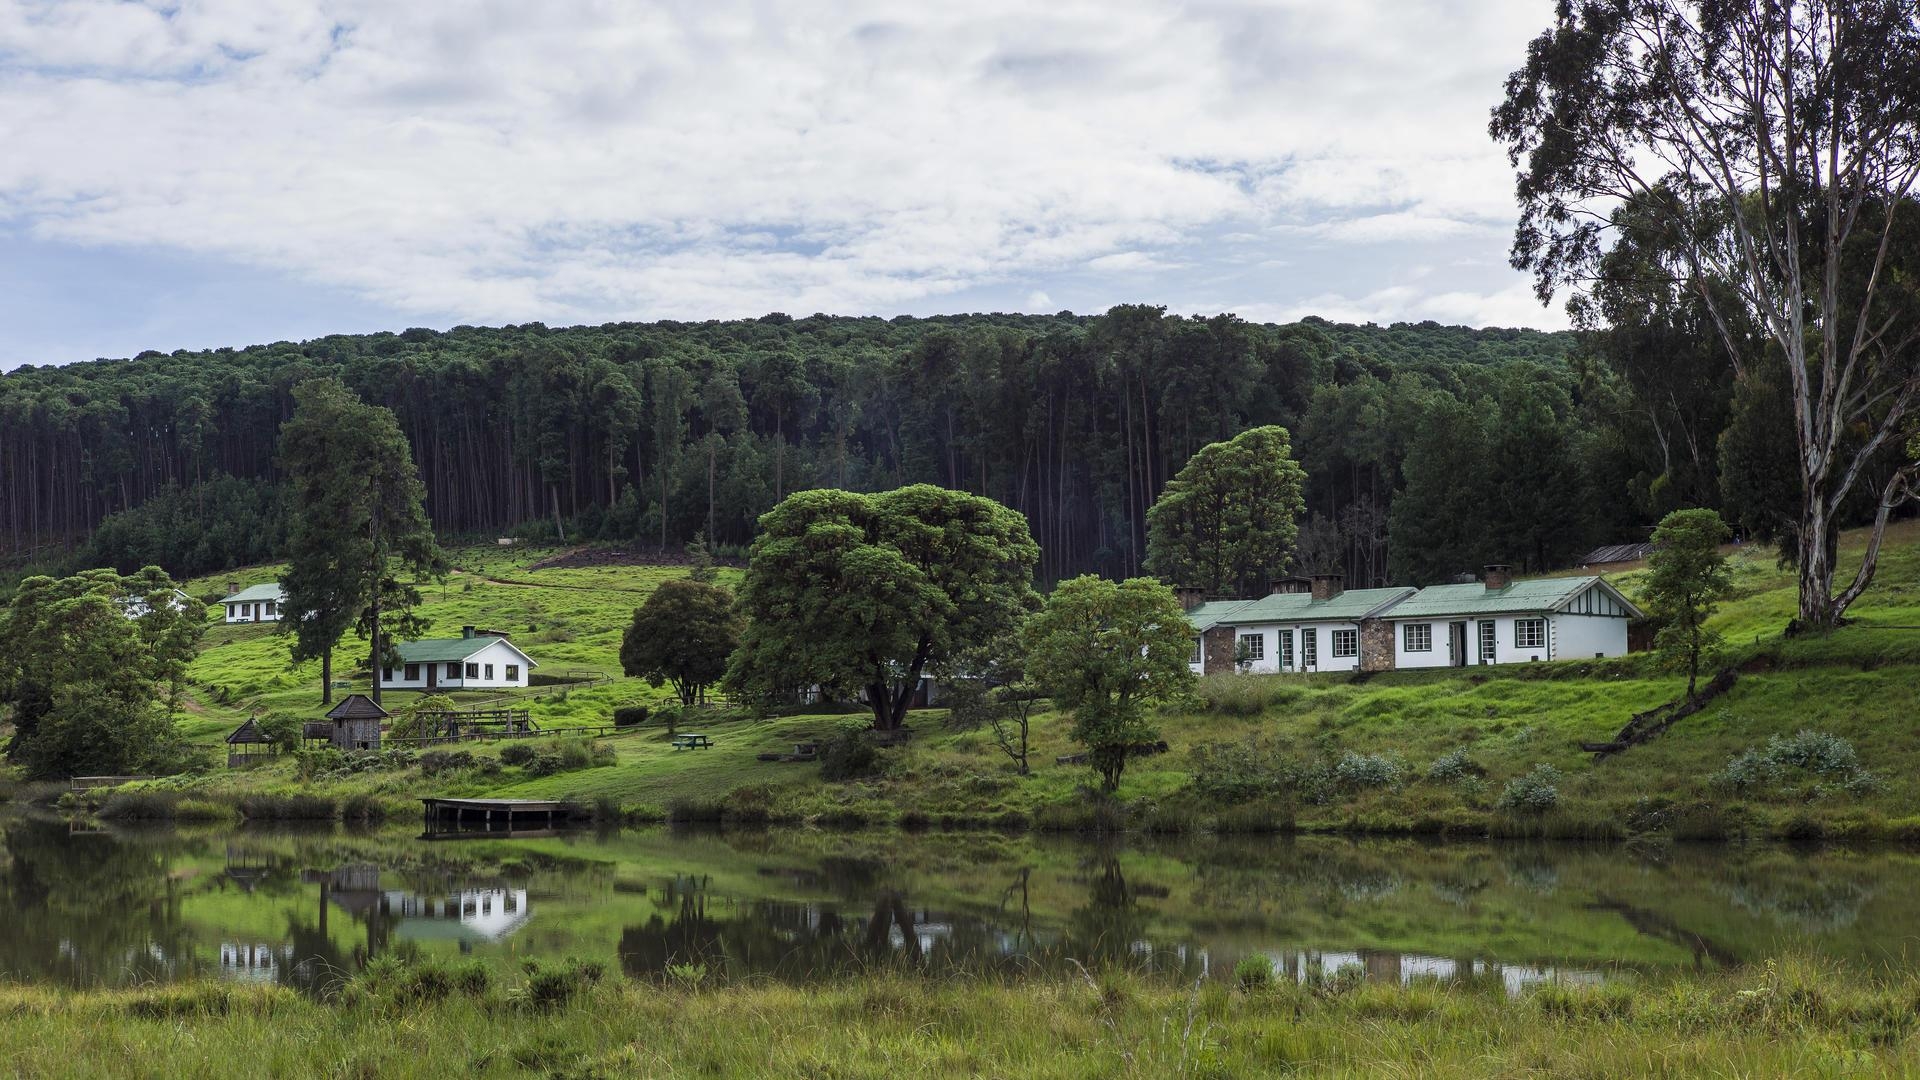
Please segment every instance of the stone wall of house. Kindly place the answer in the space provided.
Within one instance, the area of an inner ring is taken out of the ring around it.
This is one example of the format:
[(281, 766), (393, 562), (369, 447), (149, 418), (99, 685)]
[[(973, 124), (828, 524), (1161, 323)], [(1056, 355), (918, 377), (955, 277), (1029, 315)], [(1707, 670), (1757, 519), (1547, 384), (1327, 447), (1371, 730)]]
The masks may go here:
[(1395, 664), (1394, 625), (1384, 619), (1364, 619), (1359, 625), (1359, 669), (1368, 672), (1394, 670)]
[(1235, 653), (1237, 641), (1236, 628), (1231, 626), (1215, 626), (1202, 634), (1202, 646), (1203, 674), (1211, 674), (1232, 672), (1235, 668)]

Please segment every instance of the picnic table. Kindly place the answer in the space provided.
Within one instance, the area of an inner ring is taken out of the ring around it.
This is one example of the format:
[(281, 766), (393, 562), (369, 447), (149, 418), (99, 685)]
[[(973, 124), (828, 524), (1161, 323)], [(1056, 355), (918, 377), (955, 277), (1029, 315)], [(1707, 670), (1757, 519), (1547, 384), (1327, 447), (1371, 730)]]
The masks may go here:
[(674, 736), (672, 740), (672, 748), (676, 750), (711, 747), (712, 741), (708, 735), (699, 733), (682, 733)]

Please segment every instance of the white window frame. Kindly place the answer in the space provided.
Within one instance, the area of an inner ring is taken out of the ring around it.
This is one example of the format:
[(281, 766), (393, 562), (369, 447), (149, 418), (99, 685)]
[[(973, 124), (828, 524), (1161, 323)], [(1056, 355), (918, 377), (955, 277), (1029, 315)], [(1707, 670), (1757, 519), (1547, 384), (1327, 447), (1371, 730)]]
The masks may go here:
[(1403, 650), (1409, 653), (1423, 653), (1432, 651), (1433, 623), (1403, 623)]
[[(1547, 636), (1547, 620), (1543, 617), (1515, 619), (1514, 624), (1514, 647), (1519, 650), (1545, 649)], [(1523, 636), (1523, 630), (1537, 631), (1537, 640), (1532, 640), (1533, 634)]]
[(1330, 654), (1334, 659), (1358, 657), (1359, 633), (1357, 629), (1334, 629), (1332, 633)]
[(1278, 640), (1278, 665), (1281, 670), (1289, 670), (1293, 669), (1294, 651), (1294, 632), (1290, 629), (1282, 629), (1277, 632)]
[(1248, 662), (1259, 662), (1265, 660), (1265, 633), (1251, 633), (1238, 635), (1236, 645), (1236, 655), (1242, 657)]
[(1494, 620), (1480, 620), (1477, 627), (1478, 648), (1480, 664), (1491, 664), (1497, 661), (1497, 626)]
[(1301, 641), (1302, 665), (1303, 669), (1310, 669), (1317, 668), (1318, 656), (1318, 632), (1316, 627), (1303, 627), (1301, 631)]
[(1190, 664), (1196, 664), (1203, 663), (1204, 659), (1204, 635), (1196, 636), (1193, 652), (1189, 660)]
[(510, 664), (505, 666), (505, 678), (509, 681), (517, 681), (519, 677), (519, 665), (515, 664)]

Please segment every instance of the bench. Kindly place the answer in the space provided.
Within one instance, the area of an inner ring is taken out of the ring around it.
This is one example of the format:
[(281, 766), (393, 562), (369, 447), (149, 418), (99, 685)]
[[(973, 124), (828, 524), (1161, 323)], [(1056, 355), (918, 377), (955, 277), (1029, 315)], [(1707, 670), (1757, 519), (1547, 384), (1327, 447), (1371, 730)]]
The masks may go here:
[(712, 744), (710, 737), (704, 734), (684, 733), (673, 736), (672, 745), (673, 750), (700, 748), (710, 748)]

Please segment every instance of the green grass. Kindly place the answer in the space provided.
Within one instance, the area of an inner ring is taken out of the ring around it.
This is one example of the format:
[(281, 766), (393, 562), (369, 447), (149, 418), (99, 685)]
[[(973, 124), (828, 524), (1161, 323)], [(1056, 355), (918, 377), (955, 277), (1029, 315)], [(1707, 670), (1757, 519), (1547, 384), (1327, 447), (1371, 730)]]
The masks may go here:
[(802, 1076), (855, 1078), (913, 1076), (1131, 1077), (1332, 1076), (1907, 1076), (1920, 1069), (1915, 1007), (1920, 981), (1876, 979), (1836, 968), (1794, 963), (1760, 972), (1642, 981), (1630, 977), (1595, 986), (1553, 984), (1511, 996), (1498, 981), (1383, 983), (1340, 978), (1176, 985), (1114, 971), (1012, 982), (910, 979), (884, 973), (819, 986), (711, 985), (697, 967), (647, 983), (627, 982), (589, 967), (554, 965), (505, 981), (469, 964), (433, 962), (409, 966), (386, 963), (330, 1001), (316, 1002), (282, 990), (201, 984), (122, 991), (62, 992), (28, 987), (0, 990), (0, 1055), (13, 1075), (372, 1076)]
[[(1781, 636), (1795, 609), (1794, 578), (1764, 550), (1735, 553), (1736, 593), (1715, 619), (1744, 675), (1731, 693), (1652, 743), (1596, 765), (1577, 744), (1608, 739), (1632, 714), (1677, 697), (1683, 683), (1645, 656), (1496, 668), (1388, 673), (1361, 683), (1342, 675), (1234, 677), (1193, 700), (1166, 707), (1156, 719), (1172, 751), (1131, 764), (1120, 792), (1131, 825), (1164, 828), (1288, 827), (1301, 829), (1616, 838), (1645, 832), (1696, 838), (1815, 835), (1859, 839), (1920, 837), (1920, 746), (1910, 719), (1920, 657), (1920, 622), (1920, 522), (1891, 529), (1876, 586), (1855, 606), (1853, 623), (1828, 635)], [(715, 736), (713, 749), (674, 752), (658, 727), (611, 737), (616, 764), (539, 777), (514, 766), (432, 778), (406, 773), (350, 778), (321, 789), (342, 798), (363, 790), (397, 802), (427, 794), (565, 797), (647, 818), (677, 812), (820, 823), (894, 822), (1089, 824), (1097, 816), (1085, 792), (1090, 772), (1054, 761), (1073, 752), (1066, 716), (1042, 712), (1035, 721), (1031, 776), (1019, 777), (984, 732), (950, 731), (940, 710), (915, 713), (910, 745), (886, 751), (881, 776), (827, 784), (813, 765), (760, 762), (757, 754), (821, 739), (860, 716), (812, 715), (759, 720), (722, 712), (687, 724)], [(509, 630), (548, 673), (587, 668), (617, 673), (618, 641), (632, 610), (658, 582), (685, 571), (666, 567), (529, 568), (550, 550), (476, 548), (456, 553), (463, 572), (427, 590), (421, 612), (439, 634), (469, 623)], [(1211, 804), (1188, 791), (1191, 751), (1204, 744), (1258, 739), (1291, 760), (1330, 762), (1349, 752), (1397, 756), (1410, 781), (1317, 803), (1288, 799), (1243, 810)], [(190, 674), (196, 688), (182, 730), (209, 749), (245, 715), (272, 708), (319, 714), (316, 666), (287, 667), (284, 638), (270, 628), (215, 626)], [(1852, 794), (1800, 784), (1734, 794), (1712, 783), (1729, 759), (1767, 739), (1811, 728), (1849, 739), (1881, 786)], [(605, 724), (620, 704), (662, 702), (667, 694), (634, 679), (529, 701), (537, 722), (551, 729)], [(222, 772), (174, 786), (213, 801), (305, 789), (287, 761), (234, 778)], [(1561, 771), (1558, 807), (1542, 815), (1511, 814), (1496, 805), (1504, 784), (1544, 763)], [(1432, 760), (1462, 748), (1485, 770), (1478, 781), (1441, 783), (1422, 778)], [(1863, 538), (1855, 533), (1842, 545), (1842, 561), (1857, 557)], [(1631, 571), (1617, 579), (1631, 595), (1639, 578)], [(470, 746), (484, 761), (500, 750)]]

